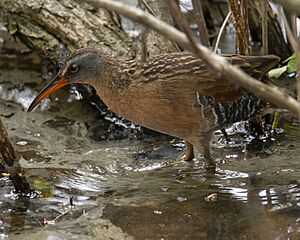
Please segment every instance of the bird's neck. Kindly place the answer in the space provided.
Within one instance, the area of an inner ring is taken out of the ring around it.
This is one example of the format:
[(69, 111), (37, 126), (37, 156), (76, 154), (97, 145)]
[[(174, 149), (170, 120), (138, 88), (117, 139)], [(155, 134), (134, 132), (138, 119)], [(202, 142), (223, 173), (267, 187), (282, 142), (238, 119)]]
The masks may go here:
[(130, 82), (130, 78), (126, 72), (127, 66), (125, 62), (121, 60), (117, 61), (116, 58), (112, 58), (111, 56), (106, 56), (106, 60), (102, 64), (102, 68), (106, 70), (102, 73), (101, 77), (101, 81), (98, 81), (100, 86), (97, 87), (101, 88), (102, 85), (105, 89), (115, 92), (119, 92), (129, 87)]
[(118, 114), (123, 114), (123, 105), (126, 105), (126, 96), (131, 92), (127, 90), (130, 86), (131, 78), (127, 71), (128, 67), (126, 63), (121, 61), (117, 61), (112, 58), (107, 58), (105, 62), (102, 67), (105, 69), (101, 77), (101, 80), (97, 81), (93, 84), (92, 84), (96, 90), (98, 94), (103, 101), (110, 109)]

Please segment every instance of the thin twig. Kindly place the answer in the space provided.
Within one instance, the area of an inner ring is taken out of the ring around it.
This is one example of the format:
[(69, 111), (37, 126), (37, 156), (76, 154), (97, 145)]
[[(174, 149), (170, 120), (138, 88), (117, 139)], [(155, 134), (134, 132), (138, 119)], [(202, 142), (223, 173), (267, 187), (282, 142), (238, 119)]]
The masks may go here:
[[(230, 64), (221, 56), (215, 54), (205, 47), (198, 43), (197, 45), (197, 54), (210, 69), (220, 77), (224, 77), (229, 80), (243, 87), (249, 91), (265, 99), (271, 103), (290, 110), (298, 116), (300, 116), (300, 105), (296, 100), (280, 90), (276, 86), (267, 85), (253, 78), (242, 71), (238, 68)], [(84, 0), (96, 7), (101, 7), (125, 16), (138, 23), (146, 25), (168, 38), (178, 43), (182, 47), (193, 51), (191, 44), (186, 35), (173, 27), (146, 13), (141, 10), (116, 1), (106, 0)]]
[(147, 0), (141, 0), (141, 2), (145, 7), (148, 12), (154, 16), (156, 16), (155, 12), (153, 10), (146, 1)]
[(192, 48), (195, 49), (198, 44), (198, 42), (190, 28), (186, 20), (184, 19), (180, 10), (175, 4), (173, 0), (166, 0), (168, 1), (171, 14), (172, 15), (174, 20), (176, 21), (177, 25), (179, 25), (181, 29), (186, 35), (190, 43)]
[(194, 8), (195, 16), (197, 24), (201, 42), (204, 46), (209, 47), (210, 47), (210, 45), (207, 28), (204, 16), (202, 7), (201, 2), (200, 0), (192, 0), (193, 8)]
[(262, 17), (262, 53), (263, 55), (267, 55), (268, 53), (268, 15), (267, 17), (268, 11), (267, 12), (268, 6), (268, 0), (263, 0), (261, 1)]
[(214, 53), (216, 53), (220, 42), (221, 38), (223, 32), (230, 17), (231, 13), (231, 11), (229, 11), (226, 17), (223, 22), (218, 34), (214, 49)]

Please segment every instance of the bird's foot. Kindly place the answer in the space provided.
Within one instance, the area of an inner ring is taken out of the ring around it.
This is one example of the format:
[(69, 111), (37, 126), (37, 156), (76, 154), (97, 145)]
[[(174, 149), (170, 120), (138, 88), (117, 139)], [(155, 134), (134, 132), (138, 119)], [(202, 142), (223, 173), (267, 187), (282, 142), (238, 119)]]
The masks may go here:
[(194, 157), (193, 145), (186, 141), (185, 142), (186, 146), (184, 154), (180, 157), (180, 160), (187, 161), (191, 161), (193, 160), (195, 156)]
[(194, 158), (194, 153), (192, 152), (193, 153), (188, 153), (186, 152), (180, 156), (180, 160), (183, 161), (192, 161)]
[(215, 174), (216, 172), (216, 165), (206, 165), (205, 163), (205, 170), (206, 172)]
[(204, 159), (205, 163), (205, 168), (207, 172), (214, 173), (216, 172), (216, 165), (215, 161), (211, 158), (206, 158)]
[(225, 129), (223, 128), (222, 127), (221, 131), (223, 135), (226, 142), (230, 142), (231, 141)]

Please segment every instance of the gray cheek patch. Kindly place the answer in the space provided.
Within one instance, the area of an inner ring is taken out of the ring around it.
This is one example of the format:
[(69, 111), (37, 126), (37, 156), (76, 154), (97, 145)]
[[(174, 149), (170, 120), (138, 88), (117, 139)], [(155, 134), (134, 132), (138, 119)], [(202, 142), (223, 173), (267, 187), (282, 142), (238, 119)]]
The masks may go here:
[(77, 56), (72, 62), (78, 65), (80, 69), (80, 71), (85, 73), (85, 76), (91, 76), (89, 77), (99, 76), (102, 70), (100, 57), (95, 55), (94, 53), (87, 52), (87, 53)]

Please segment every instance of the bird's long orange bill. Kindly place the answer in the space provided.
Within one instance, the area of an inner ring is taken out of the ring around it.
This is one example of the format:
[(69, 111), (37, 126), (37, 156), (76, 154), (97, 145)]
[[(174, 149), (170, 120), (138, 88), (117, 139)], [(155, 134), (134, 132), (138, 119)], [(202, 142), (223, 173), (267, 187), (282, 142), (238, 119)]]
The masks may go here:
[(60, 77), (62, 76), (57, 75), (50, 83), (46, 85), (43, 89), (33, 101), (30, 105), (27, 111), (29, 112), (33, 110), (37, 104), (50, 95), (50, 94), (67, 85), (67, 81), (66, 81), (65, 77)]

